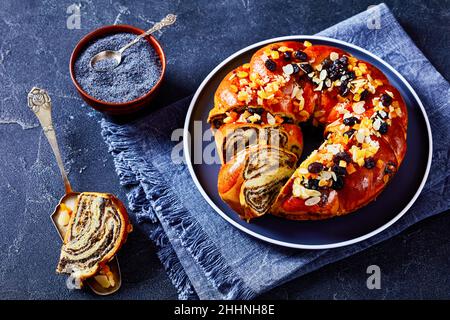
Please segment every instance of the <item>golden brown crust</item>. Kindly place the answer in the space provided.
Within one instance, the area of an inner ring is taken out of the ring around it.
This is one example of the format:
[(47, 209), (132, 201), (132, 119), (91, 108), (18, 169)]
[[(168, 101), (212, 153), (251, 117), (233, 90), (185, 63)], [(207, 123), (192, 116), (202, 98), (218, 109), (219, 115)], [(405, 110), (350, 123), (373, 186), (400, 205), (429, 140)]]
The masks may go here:
[(389, 174), (385, 174), (387, 163), (391, 163), (395, 171), (398, 165), (395, 154), (390, 146), (384, 140), (380, 139), (380, 144), (379, 157), (385, 159), (383, 165), (369, 169), (361, 167), (353, 173), (345, 178), (345, 184), (342, 190), (330, 190), (328, 194), (323, 194), (321, 202), (316, 205), (310, 206), (305, 205), (306, 200), (292, 195), (292, 187), (294, 183), (295, 177), (291, 177), (290, 181), (284, 186), (276, 202), (273, 206), (272, 214), (296, 220), (311, 220), (324, 219), (349, 213), (354, 211), (364, 206), (376, 198), (384, 188), (395, 172)]
[[(391, 85), (385, 75), (375, 67), (337, 48), (289, 41), (271, 44), (258, 50), (249, 63), (234, 70), (222, 81), (216, 93), (214, 109), (210, 113), (210, 122), (220, 115), (221, 119), (216, 125), (220, 137), (224, 130), (233, 131), (246, 125), (260, 128), (269, 124), (285, 127), (288, 120), (295, 124), (311, 119), (314, 124), (325, 125), (325, 143), (306, 159), (280, 190), (275, 202), (270, 210), (272, 214), (295, 220), (324, 219), (353, 212), (375, 199), (397, 171), (405, 156), (408, 119), (406, 105), (398, 90)], [(248, 213), (246, 201), (242, 201), (242, 187), (247, 182), (241, 171), (246, 159), (238, 159), (238, 154), (231, 153), (230, 162), (225, 161), (219, 175), (219, 192), (223, 200), (246, 219), (262, 214)], [(302, 145), (301, 134), (291, 129), (288, 145)], [(216, 136), (217, 145), (223, 155), (224, 139)], [(271, 144), (263, 141), (256, 144), (267, 146)], [(317, 169), (308, 169), (313, 162)], [(254, 117), (253, 112), (259, 113)]]
[(239, 79), (235, 74), (240, 71), (246, 72), (246, 70), (241, 66), (227, 74), (220, 84), (215, 93), (214, 98), (214, 108), (209, 112), (208, 122), (212, 123), (214, 119), (222, 119), (226, 117), (226, 112), (232, 111), (240, 108), (244, 107), (245, 103), (244, 101), (239, 101), (236, 91), (232, 89), (234, 85), (238, 85)]

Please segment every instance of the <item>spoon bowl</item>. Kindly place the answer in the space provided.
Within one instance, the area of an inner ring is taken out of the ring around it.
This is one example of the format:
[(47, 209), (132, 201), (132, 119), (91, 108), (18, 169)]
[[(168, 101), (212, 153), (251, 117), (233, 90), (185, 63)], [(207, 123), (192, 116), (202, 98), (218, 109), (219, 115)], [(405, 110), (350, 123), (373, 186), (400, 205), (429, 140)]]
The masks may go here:
[(122, 55), (117, 51), (110, 50), (106, 50), (98, 53), (94, 56), (92, 58), (90, 61), (90, 66), (97, 71), (103, 72), (106, 71), (113, 69), (118, 66), (121, 62), (122, 58)]

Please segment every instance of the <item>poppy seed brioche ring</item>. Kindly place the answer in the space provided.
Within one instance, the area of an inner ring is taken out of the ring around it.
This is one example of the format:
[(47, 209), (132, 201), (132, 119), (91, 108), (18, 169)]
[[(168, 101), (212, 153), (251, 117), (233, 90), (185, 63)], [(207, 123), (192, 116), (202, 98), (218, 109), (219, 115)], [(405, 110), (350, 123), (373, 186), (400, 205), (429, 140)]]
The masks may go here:
[[(215, 130), (215, 139), (222, 163), (218, 179), (218, 188), (221, 198), (243, 218), (247, 220), (269, 213), (290, 219), (301, 220), (324, 219), (352, 212), (374, 200), (396, 173), (405, 156), (408, 119), (406, 106), (398, 90), (390, 84), (386, 76), (375, 67), (336, 47), (317, 45), (307, 42), (285, 41), (268, 45), (255, 52), (250, 61), (228, 73), (217, 88), (214, 98), (214, 106), (207, 119)], [(303, 147), (303, 140), (299, 124), (307, 121), (324, 128), (324, 142), (302, 162), (298, 163)]]

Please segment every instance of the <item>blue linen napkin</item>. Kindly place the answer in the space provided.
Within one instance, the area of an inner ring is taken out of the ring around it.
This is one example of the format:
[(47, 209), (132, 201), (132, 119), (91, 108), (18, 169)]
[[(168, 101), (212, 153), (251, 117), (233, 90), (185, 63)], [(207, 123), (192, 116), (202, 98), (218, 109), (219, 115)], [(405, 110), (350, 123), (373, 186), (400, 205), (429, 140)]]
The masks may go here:
[[(265, 243), (247, 235), (233, 227), (212, 210), (197, 190), (185, 165), (171, 163), (171, 151), (175, 144), (170, 138), (173, 129), (182, 128), (190, 98), (186, 98), (127, 125), (117, 125), (106, 120), (102, 120), (102, 134), (112, 154), (121, 183), (129, 188), (128, 204), (131, 211), (148, 231), (149, 237), (157, 243), (159, 256), (181, 299), (250, 299), (267, 290), (333, 262), (356, 253), (397, 234), (418, 221), (447, 210), (450, 206), (450, 167), (448, 142), (450, 138), (450, 85), (434, 68), (414, 44), (383, 3), (367, 11), (359, 14), (318, 34), (343, 40), (360, 46), (378, 55), (399, 71), (415, 89), (425, 106), (431, 123), (434, 140), (433, 163), (426, 186), (412, 208), (395, 224), (383, 232), (363, 242), (342, 248), (318, 251), (289, 249)], [(370, 29), (367, 25), (374, 13), (380, 15), (380, 29)]]

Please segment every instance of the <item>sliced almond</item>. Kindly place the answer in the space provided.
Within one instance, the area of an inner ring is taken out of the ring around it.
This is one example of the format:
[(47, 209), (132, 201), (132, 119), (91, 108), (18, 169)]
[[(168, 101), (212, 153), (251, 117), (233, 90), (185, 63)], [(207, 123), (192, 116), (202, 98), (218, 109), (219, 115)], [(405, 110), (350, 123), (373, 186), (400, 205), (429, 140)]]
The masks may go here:
[(296, 96), (300, 89), (298, 85), (294, 85), (291, 95), (291, 98), (297, 97)]
[(301, 190), (302, 186), (299, 184), (294, 183), (293, 186), (292, 193), (294, 197), (300, 197), (301, 195)]
[(109, 272), (106, 274), (111, 287), (114, 287), (116, 283), (115, 282), (114, 276), (112, 272)]
[(308, 170), (305, 168), (299, 168), (298, 172), (301, 174), (308, 174)]
[(93, 278), (104, 288), (108, 288), (112, 285), (111, 284), (107, 276), (105, 275), (97, 275)]
[(305, 199), (306, 198), (311, 197), (320, 197), (321, 195), (321, 193), (319, 191), (305, 188), (303, 186), (304, 190), (303, 191), (306, 195)]
[(300, 111), (303, 110), (305, 102), (305, 100), (302, 95), (302, 91), (300, 91), (298, 95), (300, 96), (298, 97), (299, 103), (299, 109)]
[(380, 127), (382, 122), (380, 122), (382, 121), (378, 118), (377, 117), (373, 123), (373, 129), (377, 131), (378, 131)]
[(332, 172), (328, 171), (322, 171), (321, 174), (322, 179), (328, 180), (332, 178)]
[(353, 103), (353, 104), (352, 108), (355, 113), (357, 114), (361, 114), (365, 112), (365, 110), (364, 106), (365, 102), (364, 101), (360, 101), (360, 102)]
[(303, 99), (303, 89), (299, 89), (295, 96), (297, 100), (299, 100)]
[(330, 57), (331, 60), (334, 61), (338, 59), (339, 58), (339, 54), (335, 52), (331, 52)]
[(353, 116), (350, 112), (347, 111), (349, 110), (344, 110), (345, 113), (344, 114), (343, 119), (349, 118)]
[(313, 197), (306, 200), (305, 203), (306, 206), (311, 206), (315, 205), (319, 203), (321, 199), (318, 195), (317, 197)]
[(70, 220), (70, 215), (68, 211), (64, 210), (62, 211), (60, 211), (60, 213), (58, 217), (57, 224), (63, 226), (67, 226)]
[(312, 81), (316, 84), (318, 84), (322, 81), (318, 78), (320, 77), (314, 76), (312, 79)]
[(315, 91), (321, 91), (323, 87), (323, 81), (321, 81), (318, 86), (318, 87), (313, 90)]
[(365, 139), (365, 135), (360, 131), (358, 131), (356, 135), (356, 139), (359, 143), (363, 143)]
[(329, 152), (333, 154), (334, 155), (340, 152), (341, 150), (341, 145), (337, 144), (329, 144), (331, 145), (327, 145), (326, 148), (328, 151)]
[(287, 75), (289, 75), (293, 74), (294, 70), (293, 66), (290, 64), (288, 64), (282, 67), (283, 72)]
[(331, 172), (332, 177), (334, 181), (337, 181), (337, 174), (336, 176), (335, 172)]
[(277, 122), (276, 121), (275, 117), (273, 117), (273, 115), (269, 113), (267, 113), (267, 120), (268, 124), (273, 125)]

